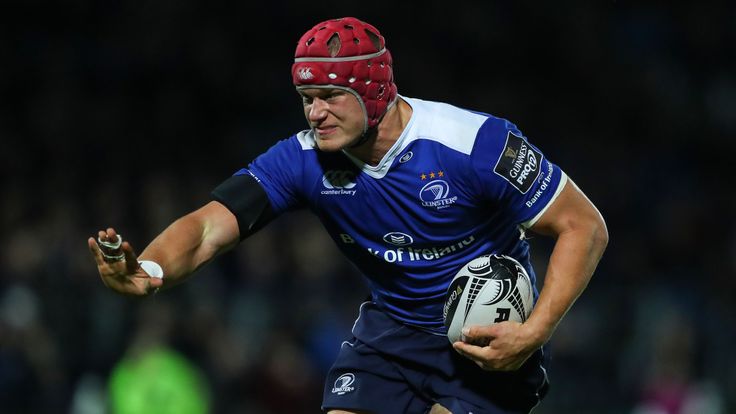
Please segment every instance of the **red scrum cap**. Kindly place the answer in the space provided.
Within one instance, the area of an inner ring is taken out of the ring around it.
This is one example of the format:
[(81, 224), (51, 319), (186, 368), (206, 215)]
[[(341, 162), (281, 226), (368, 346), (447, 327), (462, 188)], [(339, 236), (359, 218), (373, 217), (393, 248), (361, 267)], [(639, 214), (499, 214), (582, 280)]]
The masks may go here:
[(346, 17), (319, 23), (301, 37), (296, 48), (295, 61), (292, 67), (293, 82), (297, 89), (314, 88), (337, 88), (345, 90), (355, 95), (363, 108), (365, 115), (365, 130), (378, 124), (381, 118), (396, 100), (397, 88), (393, 81), (391, 53), (385, 48), (385, 39), (375, 27), (352, 17)]

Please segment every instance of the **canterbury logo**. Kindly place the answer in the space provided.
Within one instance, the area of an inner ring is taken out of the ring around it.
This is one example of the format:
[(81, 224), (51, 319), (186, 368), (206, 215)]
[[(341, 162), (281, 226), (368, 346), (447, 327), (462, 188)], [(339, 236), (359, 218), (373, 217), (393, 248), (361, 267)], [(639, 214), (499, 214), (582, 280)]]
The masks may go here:
[(355, 179), (355, 175), (352, 171), (335, 170), (331, 170), (326, 172), (323, 176), (322, 181), (324, 187), (330, 189), (351, 189), (356, 186)]
[(297, 76), (302, 80), (310, 80), (314, 78), (314, 76), (311, 71), (311, 67), (306, 67), (302, 68), (297, 69)]

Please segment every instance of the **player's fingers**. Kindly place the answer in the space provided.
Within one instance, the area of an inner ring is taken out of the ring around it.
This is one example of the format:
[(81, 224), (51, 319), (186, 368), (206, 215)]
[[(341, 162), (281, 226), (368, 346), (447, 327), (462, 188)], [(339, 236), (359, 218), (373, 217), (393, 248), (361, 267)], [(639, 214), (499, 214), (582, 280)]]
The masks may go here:
[(464, 327), (462, 330), (462, 341), (473, 344), (483, 344), (483, 345), (487, 344), (491, 341), (497, 336), (496, 329), (494, 328), (495, 324), (488, 326), (474, 326)]
[(161, 278), (151, 277), (149, 276), (147, 279), (147, 283), (146, 294), (149, 295), (157, 293), (158, 290), (163, 286), (163, 282)]
[[(110, 227), (105, 230), (98, 231), (98, 243), (109, 244), (115, 244), (118, 239), (118, 233), (112, 228)], [(104, 245), (100, 247), (105, 247)]]
[(136, 277), (142, 278), (146, 280), (144, 280), (144, 291), (146, 295), (150, 295), (156, 293), (163, 285), (163, 279), (159, 278), (148, 275), (145, 269), (141, 269), (141, 272), (138, 272)]
[(502, 362), (497, 360), (498, 355), (491, 349), (465, 343), (458, 341), (453, 344), (453, 346), (457, 352), (472, 361), (481, 368), (485, 370), (508, 370), (509, 368), (504, 366)]
[(495, 322), (495, 324), (484, 326), (478, 325), (474, 325), (463, 328), (462, 332), (465, 336), (475, 338), (479, 337), (483, 337), (496, 336), (499, 324)]
[(117, 233), (115, 229), (111, 227), (108, 227), (106, 230), (107, 237), (110, 242), (115, 242), (117, 239), (118, 234)]
[(127, 241), (123, 241), (121, 246), (121, 250), (125, 257), (126, 269), (130, 275), (136, 274), (139, 265), (137, 261), (137, 256), (132, 247)]
[(458, 341), (453, 344), (454, 349), (464, 356), (465, 356), (473, 360), (481, 360), (482, 358), (483, 349), (482, 347), (466, 343), (461, 341)]
[(149, 277), (149, 287), (155, 289), (157, 289), (163, 286), (163, 279), (155, 277)]
[(101, 247), (116, 250), (114, 249), (119, 249), (122, 239), (118, 233), (112, 228), (107, 228), (107, 230), (101, 231), (99, 233), (99, 237), (98, 244), (101, 244)]
[(88, 240), (88, 246), (91, 253), (94, 258), (97, 265), (100, 266), (104, 264), (104, 262), (102, 254), (96, 241), (92, 236)]
[(125, 256), (121, 249), (122, 241), (122, 237), (118, 234), (117, 234), (113, 228), (109, 228), (106, 230), (101, 230), (98, 232), (97, 245), (102, 255), (102, 259), (107, 263), (113, 263), (123, 261)]
[(459, 341), (452, 344), (456, 351), (466, 358), (473, 362), (478, 366), (483, 369), (487, 369), (485, 359), (475, 353), (477, 352), (469, 347), (478, 348), (478, 347), (471, 345)]

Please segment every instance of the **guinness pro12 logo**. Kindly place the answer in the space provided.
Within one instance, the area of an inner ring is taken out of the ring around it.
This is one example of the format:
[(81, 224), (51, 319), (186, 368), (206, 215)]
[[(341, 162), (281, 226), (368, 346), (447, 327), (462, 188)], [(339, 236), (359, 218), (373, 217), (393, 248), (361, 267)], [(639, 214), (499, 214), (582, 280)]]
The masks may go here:
[(540, 174), (543, 157), (541, 153), (533, 148), (529, 143), (520, 136), (515, 135), (513, 132), (509, 131), (507, 137), (505, 146), (494, 168), (494, 172), (505, 179), (523, 194), (528, 192), (532, 184)]

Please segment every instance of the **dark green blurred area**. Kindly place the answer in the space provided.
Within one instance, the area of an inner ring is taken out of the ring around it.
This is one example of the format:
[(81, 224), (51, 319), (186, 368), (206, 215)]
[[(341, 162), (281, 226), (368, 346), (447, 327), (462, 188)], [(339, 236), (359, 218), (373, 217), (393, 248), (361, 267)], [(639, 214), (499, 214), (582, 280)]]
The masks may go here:
[[(289, 72), (297, 38), (314, 24), (327, 18), (353, 14), (379, 27), (393, 55), (399, 94), (448, 102), (510, 119), (587, 193), (606, 218), (612, 240), (591, 285), (563, 321), (553, 339), (552, 389), (535, 413), (715, 414), (736, 412), (735, 308), (736, 278), (736, 226), (731, 218), (736, 206), (732, 184), (736, 141), (736, 5), (728, 0), (666, 6), (660, 2), (569, 2), (537, 5), (502, 2), (375, 3), (350, 7), (345, 3), (151, 1), (75, 2), (9, 1), (0, 6), (0, 408), (1, 413), (109, 413), (108, 379), (115, 365), (140, 343), (167, 345), (204, 374), (213, 413), (313, 413), (319, 410), (323, 375), (349, 331), (367, 289), (357, 272), (342, 258), (317, 222), (304, 211), (285, 216), (206, 268), (186, 284), (144, 301), (115, 296), (101, 284), (85, 243), (100, 227), (115, 226), (139, 251), (173, 219), (209, 201), (209, 190), (277, 141), (306, 126)], [(541, 275), (551, 242), (535, 238), (533, 254)]]

